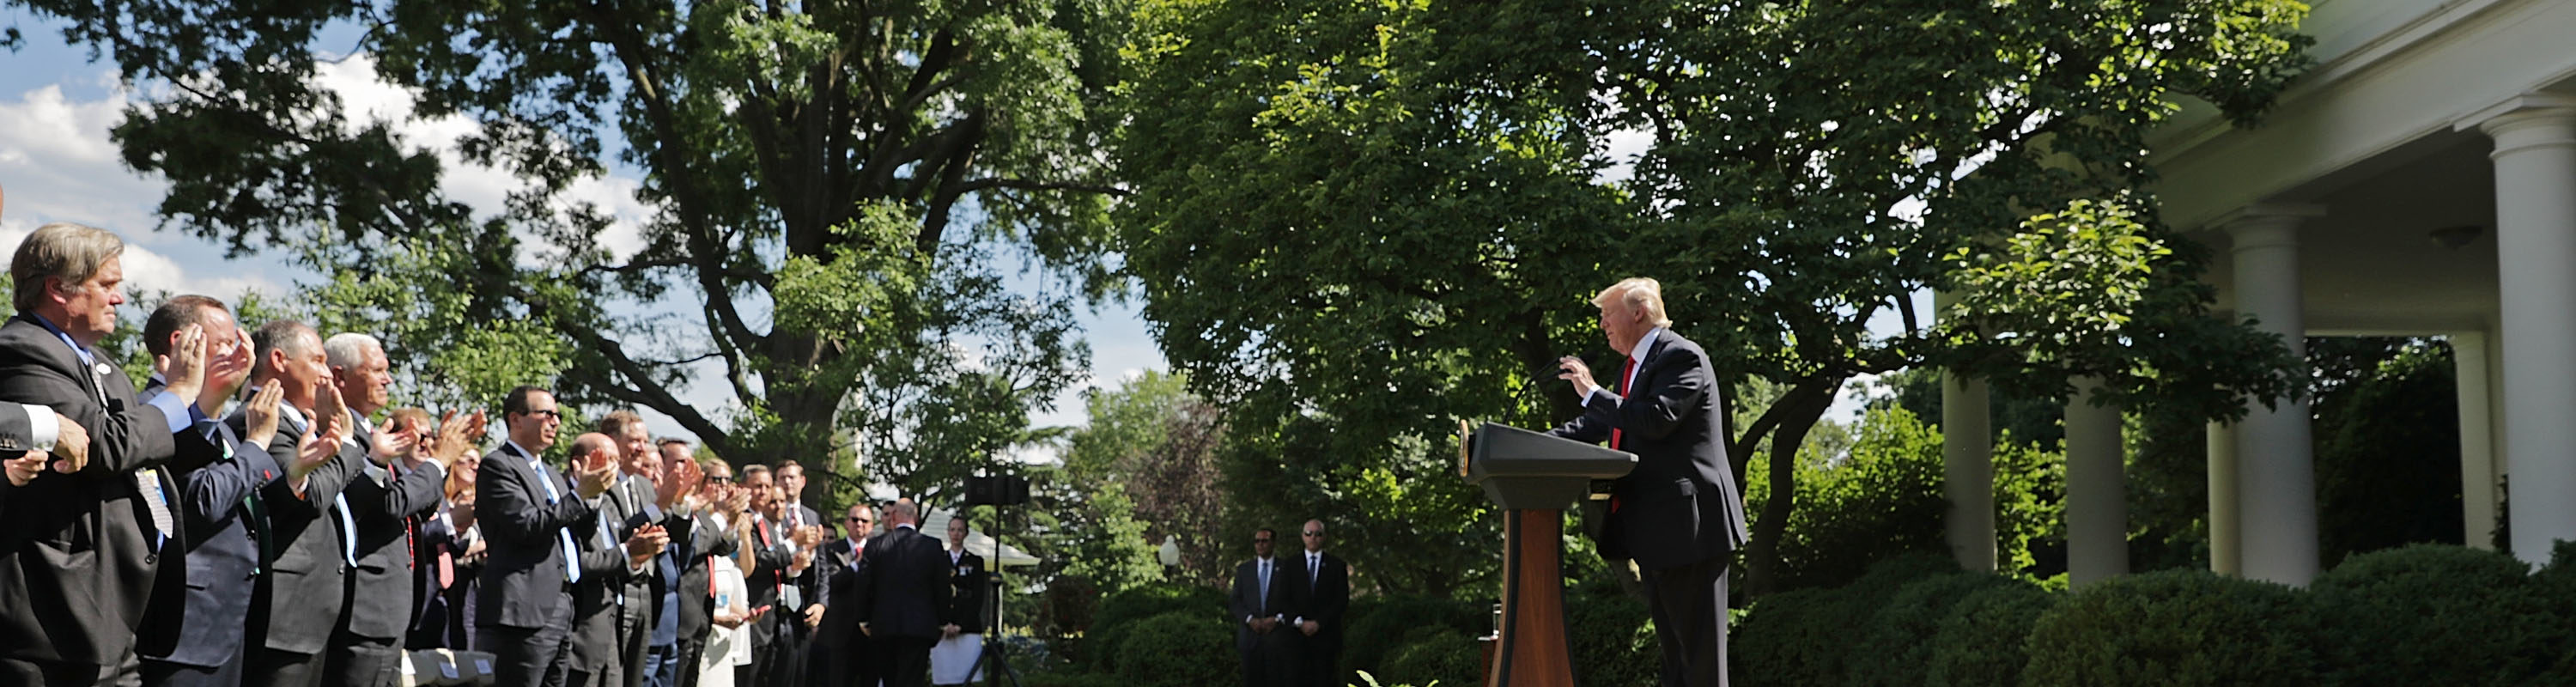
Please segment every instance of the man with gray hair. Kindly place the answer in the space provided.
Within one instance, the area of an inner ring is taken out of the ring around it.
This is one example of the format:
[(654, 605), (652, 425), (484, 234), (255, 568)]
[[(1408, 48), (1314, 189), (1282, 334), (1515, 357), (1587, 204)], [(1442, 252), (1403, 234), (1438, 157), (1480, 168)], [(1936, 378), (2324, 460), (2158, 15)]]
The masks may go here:
[[(205, 451), (182, 452), (178, 436), (191, 433), (188, 405), (202, 389), (207, 345), (201, 326), (181, 331), (166, 366), (168, 390), (147, 403), (139, 399), (132, 381), (98, 344), (117, 324), (116, 306), (123, 304), (122, 240), (106, 230), (58, 222), (40, 227), (16, 247), (10, 265), (17, 315), (0, 326), (0, 401), (50, 407), (54, 413), (34, 413), (28, 419), (57, 425), (53, 471), (35, 475), (25, 486), (0, 487), (0, 514), (10, 525), (0, 529), (0, 684), (90, 685), (139, 683), (140, 662), (133, 644), (156, 577), (164, 566), (182, 566), (180, 550), (169, 543), (184, 536), (165, 469), (186, 471), (212, 459)], [(72, 443), (74, 427), (88, 431), (81, 445)], [(24, 406), (0, 405), (14, 413)]]
[(342, 586), (342, 614), (329, 640), (324, 673), (331, 684), (364, 687), (388, 686), (398, 680), (399, 656), (396, 649), (409, 623), (413, 599), (411, 530), (416, 518), (434, 510), (442, 501), (447, 469), (467, 447), (442, 447), (423, 462), (412, 460), (430, 427), (374, 425), (369, 417), (389, 406), (390, 364), (379, 340), (364, 333), (337, 333), (322, 343), (325, 362), (353, 423), (345, 444), (366, 453), (368, 460), (342, 494), (354, 519), (355, 565)]

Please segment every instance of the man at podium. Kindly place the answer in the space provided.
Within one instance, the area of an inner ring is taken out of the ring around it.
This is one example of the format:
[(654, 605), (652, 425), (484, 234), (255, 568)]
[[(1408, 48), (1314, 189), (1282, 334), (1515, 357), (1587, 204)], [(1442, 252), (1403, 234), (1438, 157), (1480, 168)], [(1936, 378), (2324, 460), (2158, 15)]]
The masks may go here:
[(1599, 544), (1605, 557), (1632, 559), (1639, 568), (1660, 643), (1662, 684), (1705, 687), (1726, 685), (1726, 575), (1732, 552), (1748, 540), (1740, 493), (1723, 447), (1720, 391), (1705, 350), (1672, 330), (1657, 280), (1631, 277), (1606, 288), (1592, 300), (1600, 311), (1600, 325), (1612, 348), (1628, 355), (1606, 389), (1582, 360), (1571, 355), (1560, 359), (1560, 379), (1568, 380), (1583, 399), (1583, 414), (1548, 434), (1579, 441), (1601, 443), (1637, 455), (1635, 469), (1616, 481)]

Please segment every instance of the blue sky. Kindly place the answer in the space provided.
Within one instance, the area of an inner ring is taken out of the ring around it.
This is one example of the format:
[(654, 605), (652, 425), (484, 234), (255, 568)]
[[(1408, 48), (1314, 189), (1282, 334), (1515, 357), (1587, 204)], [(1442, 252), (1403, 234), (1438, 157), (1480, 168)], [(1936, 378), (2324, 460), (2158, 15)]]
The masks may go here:
[[(63, 45), (58, 26), (14, 8), (0, 13), (0, 26), (17, 25), (28, 38), (16, 52), (0, 51), (0, 187), (7, 191), (6, 215), (0, 215), (0, 243), (11, 245), (36, 226), (53, 221), (72, 221), (112, 229), (132, 243), (125, 269), (137, 289), (210, 294), (230, 300), (251, 289), (282, 296), (316, 275), (266, 255), (227, 261), (216, 244), (156, 228), (153, 210), (167, 185), (126, 169), (107, 133), (132, 95), (117, 87), (113, 64), (90, 63), (87, 49)], [(1091, 385), (1110, 385), (1144, 370), (1168, 368), (1133, 305), (1107, 304), (1078, 318), (1092, 347)], [(327, 71), (352, 110), (407, 120), (409, 109), (401, 91), (374, 81), (369, 61), (353, 58)], [(495, 208), (511, 182), (508, 175), (490, 170), (466, 169), (450, 160), (449, 194), (477, 207)], [(570, 194), (591, 199), (631, 221), (646, 211), (626, 193), (634, 186), (631, 171), (586, 183)], [(1033, 419), (1040, 426), (1083, 423), (1082, 387), (1061, 395), (1053, 409)], [(416, 142), (448, 140), (472, 124), (455, 119), (432, 122), (414, 121), (402, 127)], [(699, 384), (681, 397), (703, 407), (718, 407), (731, 396), (717, 384)], [(673, 420), (648, 411), (648, 420), (657, 434), (688, 435)], [(620, 241), (641, 244), (629, 221), (604, 241), (614, 248)], [(1845, 419), (1857, 408), (1857, 398), (1842, 398), (1828, 418)], [(1614, 155), (1641, 142), (1613, 140)]]

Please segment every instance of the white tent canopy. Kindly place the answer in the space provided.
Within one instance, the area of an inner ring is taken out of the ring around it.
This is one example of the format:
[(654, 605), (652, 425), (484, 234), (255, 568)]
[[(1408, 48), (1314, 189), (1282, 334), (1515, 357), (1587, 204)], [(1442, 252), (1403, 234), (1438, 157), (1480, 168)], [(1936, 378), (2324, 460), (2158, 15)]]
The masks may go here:
[[(1002, 545), (998, 556), (994, 555), (995, 540), (989, 535), (970, 526), (965, 543), (968, 551), (987, 557), (989, 563), (997, 566), (1018, 567), (1032, 566), (1040, 562), (1037, 558), (1008, 545)], [(922, 531), (940, 540), (945, 544), (949, 522), (957, 513), (953, 510), (935, 510), (925, 515)]]

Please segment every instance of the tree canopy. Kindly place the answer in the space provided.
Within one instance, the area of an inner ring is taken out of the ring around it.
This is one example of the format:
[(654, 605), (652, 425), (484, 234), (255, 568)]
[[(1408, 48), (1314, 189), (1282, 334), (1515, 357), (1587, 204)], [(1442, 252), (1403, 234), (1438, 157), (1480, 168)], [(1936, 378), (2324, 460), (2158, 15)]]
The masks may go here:
[[(66, 38), (101, 51), (146, 95), (113, 131), (129, 165), (172, 182), (158, 210), (168, 226), (246, 251), (282, 248), (330, 278), (312, 296), (333, 327), (382, 332), (411, 392), (486, 403), (513, 384), (559, 380), (566, 398), (642, 406), (670, 415), (721, 455), (762, 459), (857, 447), (880, 477), (947, 477), (1027, 437), (1025, 413), (1078, 379), (1088, 359), (1067, 306), (1102, 268), (1108, 201), (1104, 106), (1130, 14), (1118, 0), (965, 3), (717, 2), (686, 3), (144, 0), (10, 0), (64, 22)], [(410, 98), (409, 123), (357, 108), (322, 78), (321, 67), (359, 61)], [(453, 195), (449, 146), (456, 161), (501, 170), (515, 183), (502, 207), (471, 207)], [(577, 187), (616, 175), (632, 176), (637, 217), (625, 217)], [(453, 141), (405, 132), (404, 124), (450, 117), (470, 123)], [(730, 391), (725, 409), (682, 400), (692, 381)], [(1015, 287), (1008, 268), (1016, 260), (1051, 274)]]
[[(2064, 396), (2073, 376), (2101, 377), (2117, 399), (2222, 417), (2295, 388), (2295, 366), (2279, 339), (2210, 315), (2200, 250), (2157, 222), (2144, 134), (2195, 98), (2248, 123), (2301, 65), (2300, 4), (2280, 0), (1970, 3), (1520, 0), (1455, 7), (1427, 0), (1301, 3), (1175, 0), (1148, 4), (1125, 102), (1134, 108), (1118, 139), (1118, 172), (1137, 192), (1117, 209), (1123, 254), (1167, 355), (1212, 397), (1245, 413), (1320, 420), (1337, 449), (1384, 457), (1397, 437), (1440, 437), (1461, 417), (1536, 426), (1571, 415), (1575, 397), (1553, 378), (1555, 357), (1576, 351), (1605, 359), (1586, 298), (1621, 276), (1657, 276), (1679, 331), (1709, 347), (1725, 376), (1767, 378), (1789, 389), (1732, 436), (1739, 477), (1759, 444), (1782, 466), (1847, 379), (1914, 366), (1955, 367), (2005, 386)], [(1750, 564), (1758, 592), (1794, 501), (1773, 498), (1758, 517)], [(1910, 297), (1928, 288), (1958, 296), (1942, 312), (1915, 312)], [(1793, 470), (1771, 469), (1770, 493), (1793, 494)], [(1871, 332), (1881, 312), (1902, 322), (1892, 337)]]

